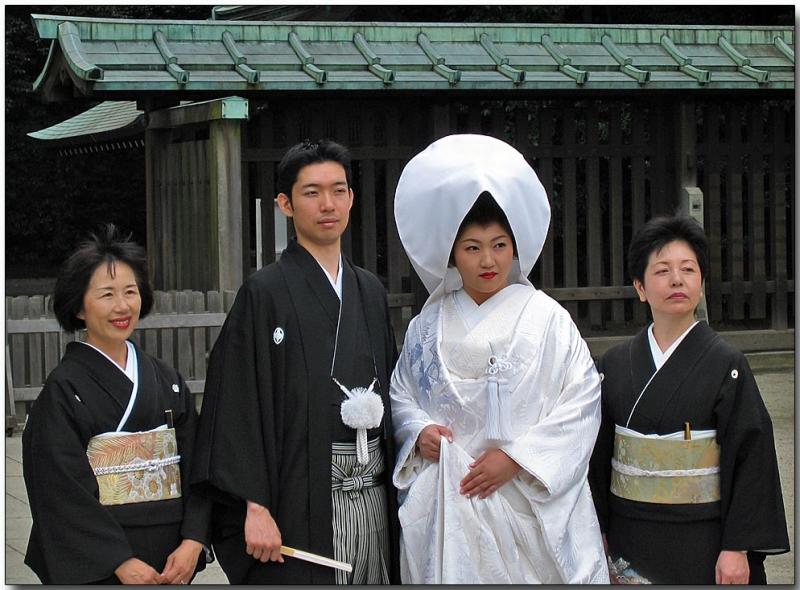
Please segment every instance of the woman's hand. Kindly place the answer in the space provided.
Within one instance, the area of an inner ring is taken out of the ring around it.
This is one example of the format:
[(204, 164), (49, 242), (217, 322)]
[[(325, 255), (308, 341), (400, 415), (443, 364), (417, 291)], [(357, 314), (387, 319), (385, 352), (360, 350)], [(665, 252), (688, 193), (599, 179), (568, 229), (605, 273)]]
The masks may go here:
[(196, 541), (189, 539), (184, 539), (180, 545), (168, 556), (162, 575), (165, 583), (170, 584), (185, 584), (190, 581), (195, 571), (200, 553), (203, 549), (203, 545)]
[(283, 558), (280, 552), (282, 541), (280, 531), (267, 508), (254, 502), (248, 501), (244, 533), (245, 531), (246, 550), (247, 554), (262, 562), (273, 561), (283, 563)]
[(130, 558), (116, 568), (114, 573), (123, 584), (161, 584), (165, 582), (164, 577), (148, 564), (136, 558)]
[(432, 424), (425, 427), (419, 434), (416, 445), (424, 459), (433, 462), (438, 462), (440, 453), (441, 437), (446, 437), (450, 443), (453, 439), (451, 430), (444, 426), (436, 424)]
[(512, 479), (519, 471), (521, 467), (503, 451), (499, 449), (491, 449), (486, 451), (470, 465), (470, 471), (462, 480), (460, 484), (460, 493), (469, 497), (477, 495), (482, 499), (486, 498), (500, 487)]
[(721, 551), (716, 564), (715, 572), (716, 584), (749, 584), (749, 565), (746, 552), (724, 550)]

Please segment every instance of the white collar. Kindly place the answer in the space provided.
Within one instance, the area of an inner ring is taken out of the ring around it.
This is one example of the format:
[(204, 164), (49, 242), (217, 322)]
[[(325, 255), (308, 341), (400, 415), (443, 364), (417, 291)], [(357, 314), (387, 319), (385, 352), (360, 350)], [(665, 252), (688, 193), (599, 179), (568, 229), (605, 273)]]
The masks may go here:
[(336, 279), (334, 279), (324, 266), (317, 260), (317, 262), (324, 272), (326, 276), (331, 284), (341, 302), (342, 296), (342, 286), (343, 266), (341, 253), (340, 252), (338, 267), (338, 271)]
[(677, 348), (682, 341), (686, 336), (698, 322), (696, 320), (692, 325), (673, 342), (667, 350), (662, 352), (654, 336), (653, 331), (654, 324), (651, 324), (648, 328), (648, 338), (652, 357), (657, 371), (659, 370)]
[(507, 304), (508, 300), (517, 293), (520, 288), (526, 290), (534, 287), (528, 287), (517, 283), (513, 283), (505, 287), (490, 297), (479, 306), (466, 291), (463, 287), (451, 293), (452, 294), (454, 306), (467, 329), (470, 331), (488, 316), (496, 311), (501, 307)]
[(135, 351), (132, 342), (126, 340), (127, 352), (126, 365), (124, 369), (119, 365), (108, 355), (102, 350), (88, 342), (82, 341), (78, 341), (96, 350), (111, 362), (116, 367), (121, 371), (135, 384), (138, 380), (138, 375), (136, 369)]

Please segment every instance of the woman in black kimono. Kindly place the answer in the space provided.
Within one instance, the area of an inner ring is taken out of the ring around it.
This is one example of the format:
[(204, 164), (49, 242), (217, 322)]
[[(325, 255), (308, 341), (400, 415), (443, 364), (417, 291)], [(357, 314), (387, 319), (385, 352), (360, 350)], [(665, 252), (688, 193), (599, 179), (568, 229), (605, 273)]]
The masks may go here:
[[(86, 242), (67, 260), (57, 281), (53, 300), (56, 317), (66, 332), (86, 328), (86, 341), (69, 343), (60, 364), (50, 374), (31, 411), (23, 435), (23, 470), (33, 521), (25, 562), (45, 584), (187, 583), (206, 562), (202, 546), (207, 545), (208, 507), (200, 497), (190, 496), (187, 483), (197, 418), (193, 399), (182, 378), (170, 367), (146, 354), (128, 339), (141, 318), (149, 312), (153, 301), (143, 248), (119, 238), (112, 224)], [(102, 433), (145, 432), (171, 421), (175, 432), (156, 431), (152, 439), (170, 441), (171, 455), (166, 460), (159, 456), (149, 469), (135, 469), (145, 458), (137, 446), (135, 464), (112, 465), (96, 472), (86, 453), (91, 441), (110, 441)], [(99, 478), (116, 478), (104, 497)]]
[(635, 583), (643, 578), (655, 584), (767, 583), (763, 562), (766, 555), (788, 552), (789, 545), (771, 421), (745, 357), (695, 316), (707, 270), (707, 242), (701, 226), (687, 216), (652, 219), (633, 236), (629, 252), (629, 272), (641, 301), (649, 304), (654, 322), (628, 341), (609, 350), (599, 362), (602, 381), (602, 424), (590, 466), (590, 481), (614, 576), (621, 583)]

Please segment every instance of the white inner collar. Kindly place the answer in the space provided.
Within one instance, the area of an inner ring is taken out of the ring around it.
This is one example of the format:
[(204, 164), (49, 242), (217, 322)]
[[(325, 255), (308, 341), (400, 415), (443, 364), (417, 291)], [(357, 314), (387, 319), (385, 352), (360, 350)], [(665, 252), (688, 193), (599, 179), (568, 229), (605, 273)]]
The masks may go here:
[(102, 350), (88, 342), (80, 341), (82, 343), (92, 348), (97, 351), (110, 361), (111, 363), (121, 371), (135, 384), (138, 380), (138, 376), (136, 370), (135, 353), (133, 345), (131, 342), (126, 340), (127, 352), (126, 365), (124, 369)]
[(677, 348), (682, 341), (698, 322), (696, 321), (671, 344), (667, 350), (662, 352), (654, 336), (653, 331), (654, 324), (651, 323), (648, 329), (648, 338), (652, 356), (656, 370), (659, 370)]
[(342, 257), (340, 252), (338, 267), (338, 271), (336, 279), (334, 279), (324, 266), (317, 260), (317, 262), (324, 272), (326, 276), (331, 284), (339, 299), (342, 300), (342, 282), (343, 270)]

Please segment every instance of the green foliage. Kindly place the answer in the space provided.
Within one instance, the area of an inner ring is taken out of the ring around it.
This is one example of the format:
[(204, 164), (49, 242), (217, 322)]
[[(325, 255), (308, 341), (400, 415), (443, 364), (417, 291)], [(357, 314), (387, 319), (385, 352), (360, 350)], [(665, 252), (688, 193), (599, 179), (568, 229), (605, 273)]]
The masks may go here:
[(210, 6), (63, 6), (6, 6), (6, 95), (5, 110), (6, 132), (5, 200), (6, 212), (6, 275), (13, 278), (51, 276), (75, 245), (102, 222), (111, 221), (132, 232), (138, 242), (145, 244), (145, 174), (143, 149), (72, 155), (63, 155), (43, 142), (27, 137), (26, 133), (54, 125), (97, 104), (81, 98), (67, 103), (44, 104), (31, 87), (44, 65), (49, 47), (48, 42), (39, 40), (33, 29), (30, 13), (122, 18), (181, 18), (204, 19), (210, 15)]

